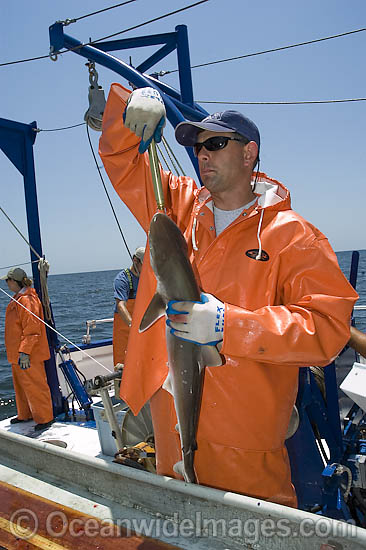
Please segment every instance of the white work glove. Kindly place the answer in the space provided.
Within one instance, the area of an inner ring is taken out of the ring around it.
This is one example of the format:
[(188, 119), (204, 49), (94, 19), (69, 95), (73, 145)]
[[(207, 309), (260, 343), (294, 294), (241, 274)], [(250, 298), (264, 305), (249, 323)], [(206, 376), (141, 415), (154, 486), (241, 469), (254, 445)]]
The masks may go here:
[(19, 354), (19, 358), (18, 362), (22, 370), (26, 370), (26, 369), (30, 368), (31, 364), (30, 363), (30, 357), (28, 354), (21, 352)]
[(141, 154), (147, 150), (153, 138), (157, 144), (162, 140), (162, 132), (166, 122), (166, 113), (164, 103), (159, 92), (152, 87), (147, 87), (134, 90), (130, 96), (125, 110), (123, 115), (124, 125), (141, 138), (141, 142), (139, 148)]
[[(166, 323), (169, 327), (172, 334), (181, 339), (202, 345), (216, 345), (223, 340), (224, 328), (224, 318), (225, 304), (211, 294), (201, 293), (201, 302), (173, 301), (169, 301), (166, 313), (168, 316)], [(178, 315), (181, 322), (177, 322), (176, 315)]]

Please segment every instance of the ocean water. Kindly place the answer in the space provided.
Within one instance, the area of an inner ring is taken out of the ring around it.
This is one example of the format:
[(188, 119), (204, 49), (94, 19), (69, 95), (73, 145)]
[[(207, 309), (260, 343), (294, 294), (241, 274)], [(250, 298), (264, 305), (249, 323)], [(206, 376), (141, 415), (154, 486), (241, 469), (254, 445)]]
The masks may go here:
[[(114, 309), (113, 288), (113, 280), (118, 271), (114, 270), (62, 275), (50, 275), (48, 287), (57, 330), (79, 346), (86, 331), (86, 320), (112, 318)], [(5, 312), (9, 299), (0, 291), (0, 419), (16, 413), (10, 366), (7, 362), (4, 341), (4, 326)], [(357, 290), (360, 296), (359, 305), (366, 305), (366, 250), (361, 250), (357, 284)], [(112, 337), (112, 323), (98, 325), (92, 332), (92, 341)], [(344, 274), (349, 278), (352, 251), (337, 252), (339, 264)], [(356, 326), (361, 330), (366, 331), (366, 311), (355, 312)], [(0, 281), (1, 288), (8, 291), (5, 281)]]
[[(82, 344), (82, 338), (86, 331), (86, 320), (114, 318), (113, 280), (119, 270), (104, 271), (59, 275), (50, 275), (48, 279), (48, 288), (57, 330), (72, 342), (78, 345)], [(7, 296), (0, 292), (0, 420), (12, 414), (16, 414), (12, 381), (11, 368), (7, 361), (4, 340), (4, 331), (5, 311), (9, 301)], [(91, 331), (92, 341), (112, 337), (112, 323), (106, 323), (98, 326)], [(10, 294), (6, 282), (0, 280), (0, 286)]]

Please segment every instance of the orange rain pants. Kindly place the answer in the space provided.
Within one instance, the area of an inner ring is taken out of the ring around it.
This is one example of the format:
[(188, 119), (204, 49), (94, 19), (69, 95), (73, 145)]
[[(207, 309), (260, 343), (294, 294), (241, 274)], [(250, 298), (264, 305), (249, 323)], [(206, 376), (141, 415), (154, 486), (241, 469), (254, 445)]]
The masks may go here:
[[(24, 420), (32, 418), (37, 424), (50, 422), (53, 418), (53, 410), (51, 396), (45, 371), (44, 363), (50, 356), (47, 338), (44, 324), (26, 310), (31, 311), (43, 320), (42, 305), (35, 290), (31, 288), (24, 288), (13, 297), (28, 310), (22, 307), (12, 300), (7, 307), (5, 321), (5, 342), (8, 360), (12, 367), (13, 380), (16, 397), (16, 402), (18, 418)], [(20, 351), (30, 356), (30, 368), (25, 370), (21, 369), (18, 363)]]
[[(288, 190), (281, 183), (259, 173), (255, 189), (259, 201), (216, 237), (211, 195), (205, 187), (199, 189), (190, 177), (177, 177), (167, 171), (161, 171), (166, 209), (186, 238), (190, 258), (201, 288), (225, 303), (225, 324), (222, 350), (226, 363), (220, 367), (206, 367), (195, 457), (195, 467), (199, 483), (224, 490), (236, 492), (290, 506), (296, 506), (296, 495), (291, 483), (291, 473), (284, 443), (291, 413), (297, 395), (298, 367), (313, 365), (325, 366), (334, 359), (350, 338), (350, 314), (358, 296), (339, 269), (336, 257), (324, 235), (292, 209)], [(164, 318), (159, 320), (142, 334), (138, 332), (140, 321), (156, 289), (156, 281), (146, 253), (139, 284), (120, 394), (136, 415), (146, 401), (150, 400), (156, 441), (158, 473), (177, 477), (172, 468), (180, 456), (180, 443), (175, 429), (176, 421), (172, 399), (161, 387), (168, 373)], [(123, 126), (122, 118), (129, 92), (119, 84), (112, 84), (103, 118), (103, 130), (100, 142), (100, 154), (114, 188), (146, 232), (156, 208), (148, 156), (138, 154), (139, 139)], [(266, 253), (264, 261), (257, 261), (259, 227), (262, 249)]]
[[(114, 367), (118, 363), (123, 364), (125, 363), (125, 359), (127, 348), (129, 335), (130, 331), (130, 327), (126, 324), (119, 313), (115, 311), (114, 315), (113, 330), (113, 361)], [(135, 299), (128, 299), (125, 305), (132, 318), (135, 301)]]

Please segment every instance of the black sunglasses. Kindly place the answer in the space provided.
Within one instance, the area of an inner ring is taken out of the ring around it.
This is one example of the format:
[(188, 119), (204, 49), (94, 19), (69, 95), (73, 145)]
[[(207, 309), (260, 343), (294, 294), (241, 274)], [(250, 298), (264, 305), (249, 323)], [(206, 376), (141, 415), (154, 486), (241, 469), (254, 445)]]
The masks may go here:
[(250, 142), (244, 138), (241, 139), (239, 138), (223, 136), (214, 136), (209, 138), (202, 142), (197, 142), (193, 147), (193, 151), (195, 156), (197, 157), (203, 146), (209, 151), (217, 151), (225, 148), (229, 141), (237, 141), (246, 144)]

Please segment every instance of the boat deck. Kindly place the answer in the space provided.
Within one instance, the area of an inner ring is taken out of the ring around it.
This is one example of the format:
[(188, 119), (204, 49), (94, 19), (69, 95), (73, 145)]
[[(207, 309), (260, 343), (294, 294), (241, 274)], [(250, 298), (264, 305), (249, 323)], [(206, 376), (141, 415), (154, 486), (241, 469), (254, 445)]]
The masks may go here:
[(103, 458), (105, 460), (112, 462), (113, 458), (102, 453), (102, 452), (95, 421), (63, 422), (59, 416), (54, 423), (48, 428), (40, 432), (34, 431), (35, 421), (31, 421), (17, 424), (10, 424), (10, 418), (0, 421), (0, 430), (4, 430), (11, 433), (17, 434), (66, 449), (73, 453), (78, 453), (93, 457)]

